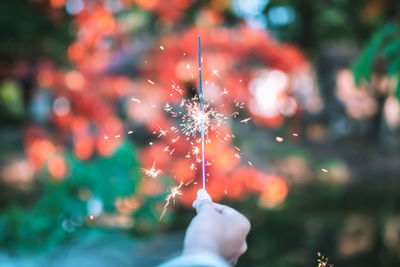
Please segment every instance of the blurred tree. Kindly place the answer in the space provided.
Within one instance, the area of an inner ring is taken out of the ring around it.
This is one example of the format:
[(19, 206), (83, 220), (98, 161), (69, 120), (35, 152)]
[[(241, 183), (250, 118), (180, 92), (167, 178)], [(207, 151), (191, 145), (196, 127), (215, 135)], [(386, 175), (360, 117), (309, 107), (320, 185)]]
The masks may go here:
[(17, 62), (22, 60), (30, 64), (34, 64), (40, 57), (47, 56), (59, 62), (65, 61), (64, 52), (72, 39), (72, 36), (69, 30), (70, 20), (65, 11), (61, 9), (52, 9), (48, 1), (14, 0), (16, 1), (0, 1), (0, 56), (2, 68), (0, 74), (0, 79), (4, 74), (4, 68), (12, 66)]
[[(35, 75), (37, 61), (47, 58), (51, 58), (53, 62), (66, 63), (65, 53), (64, 52), (72, 38), (69, 26), (70, 19), (62, 9), (56, 9), (52, 10), (48, 1), (14, 0), (16, 1), (0, 1), (0, 81), (7, 79), (14, 79), (17, 86), (22, 88), (22, 94), (18, 95), (18, 101), (22, 102), (24, 109), (27, 109), (32, 96), (32, 90), (36, 79)], [(0, 122), (14, 122), (26, 118), (23, 116), (8, 116), (9, 113), (6, 108), (4, 113), (0, 116)]]
[(386, 140), (384, 112), (385, 104), (390, 96), (395, 95), (400, 101), (400, 24), (393, 23), (389, 23), (378, 30), (373, 36), (354, 63), (352, 67), (356, 84), (366, 83), (369, 89), (376, 99), (378, 104), (378, 109), (376, 114), (373, 119), (373, 130), (372, 134), (373, 139), (381, 142)]
[(307, 0), (270, 0), (264, 11), (267, 21), (267, 28), (282, 40), (297, 43), (311, 56), (317, 56), (322, 44), (332, 40), (336, 41), (345, 40), (355, 43), (357, 45), (362, 45), (380, 25), (387, 20), (399, 19), (399, 2), (396, 0), (356, 0), (352, 1), (340, 0), (319, 1)]

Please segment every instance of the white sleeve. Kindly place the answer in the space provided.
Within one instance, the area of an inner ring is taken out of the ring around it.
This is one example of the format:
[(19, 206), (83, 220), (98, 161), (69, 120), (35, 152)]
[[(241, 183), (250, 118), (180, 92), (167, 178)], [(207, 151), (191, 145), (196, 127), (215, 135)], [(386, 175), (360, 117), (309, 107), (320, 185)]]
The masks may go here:
[(218, 255), (208, 252), (195, 252), (179, 256), (159, 265), (158, 267), (231, 267), (225, 260)]

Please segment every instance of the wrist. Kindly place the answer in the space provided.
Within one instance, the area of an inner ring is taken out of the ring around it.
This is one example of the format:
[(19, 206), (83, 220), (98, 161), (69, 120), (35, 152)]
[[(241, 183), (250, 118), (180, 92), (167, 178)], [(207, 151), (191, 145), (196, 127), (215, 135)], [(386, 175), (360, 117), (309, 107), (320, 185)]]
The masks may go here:
[(196, 244), (196, 246), (184, 247), (182, 253), (183, 254), (203, 253), (209, 253), (218, 255), (222, 257), (219, 252), (217, 248), (208, 244), (207, 246), (203, 246), (199, 244)]

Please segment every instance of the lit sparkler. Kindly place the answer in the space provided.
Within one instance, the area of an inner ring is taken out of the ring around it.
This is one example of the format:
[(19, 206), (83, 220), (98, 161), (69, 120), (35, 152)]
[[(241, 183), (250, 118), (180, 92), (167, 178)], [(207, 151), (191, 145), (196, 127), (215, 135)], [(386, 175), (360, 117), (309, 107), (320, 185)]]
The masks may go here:
[[(198, 96), (188, 100), (182, 100), (179, 106), (179, 111), (174, 110), (174, 107), (167, 103), (163, 109), (174, 117), (179, 117), (181, 120), (180, 129), (183, 134), (186, 135), (186, 140), (193, 138), (198, 139), (190, 142), (192, 146), (192, 151), (187, 154), (184, 158), (191, 158), (191, 154), (195, 157), (194, 161), (190, 165), (190, 170), (195, 170), (197, 162), (202, 164), (202, 186), (205, 190), (206, 176), (210, 176), (205, 170), (205, 166), (209, 166), (213, 164), (205, 160), (205, 144), (212, 141), (209, 139), (205, 140), (205, 136), (211, 131), (215, 130), (227, 120), (226, 116), (220, 113), (213, 107), (211, 103), (204, 101), (204, 97), (202, 85), (202, 74), (201, 65), (202, 61), (201, 54), (201, 40), (199, 35), (198, 40), (199, 93)], [(170, 188), (170, 192), (165, 199), (165, 203), (163, 209), (160, 219), (161, 220), (165, 214), (171, 202), (182, 195), (181, 189), (183, 182), (176, 186)], [(167, 136), (167, 131), (158, 126), (158, 131), (153, 132), (153, 134), (158, 133), (158, 137)], [(172, 80), (172, 89), (183, 95), (183, 90)], [(156, 177), (158, 174), (153, 165), (152, 169), (146, 170), (146, 174)], [(243, 108), (244, 103), (236, 101), (234, 105), (238, 108)], [(170, 155), (175, 151), (175, 147), (171, 151), (168, 145), (164, 149), (165, 153), (170, 151)], [(171, 139), (171, 145), (179, 140), (179, 136)], [(219, 76), (218, 70), (213, 69), (213, 75)], [(235, 136), (227, 134), (223, 139), (232, 138)], [(179, 130), (174, 127), (169, 129), (175, 133)], [(228, 94), (228, 91), (224, 88), (222, 95)], [(235, 153), (235, 156), (239, 158), (241, 157), (239, 153)], [(201, 142), (201, 150), (197, 144)], [(190, 65), (186, 65), (187, 69), (190, 69)], [(251, 118), (241, 121), (247, 122)], [(201, 138), (196, 137), (200, 134)], [(192, 184), (196, 185), (197, 181)], [(240, 149), (236, 147), (239, 152)]]
[(220, 126), (225, 122), (226, 118), (225, 116), (212, 107), (207, 102), (199, 105), (197, 101), (197, 96), (189, 101), (185, 105), (187, 113), (182, 118), (182, 123), (180, 124), (182, 131), (186, 136), (190, 136), (195, 137), (200, 133), (202, 136), (202, 140), (204, 140), (204, 135), (207, 135), (210, 130), (214, 130)]
[[(201, 68), (201, 39), (199, 35), (198, 38), (198, 56), (199, 74), (199, 78), (200, 98), (200, 109), (201, 113), (204, 114), (203, 101), (202, 81)], [(204, 191), (205, 189), (205, 160), (204, 153), (205, 155), (204, 146), (204, 137), (205, 131), (204, 122), (205, 116), (203, 115), (201, 116), (200, 115), (201, 121), (201, 131), (202, 151), (202, 183)]]
[[(199, 95), (189, 100), (182, 100), (179, 108), (184, 108), (185, 112), (179, 111), (174, 111), (172, 106), (168, 103), (164, 106), (164, 110), (169, 113), (174, 117), (180, 117), (181, 119), (180, 129), (183, 134), (187, 136), (187, 141), (190, 138), (196, 138), (200, 133), (199, 144), (201, 141), (201, 159), (197, 157), (196, 162), (202, 163), (202, 171), (203, 189), (205, 189), (205, 161), (204, 157), (205, 143), (209, 142), (209, 140), (205, 140), (205, 136), (211, 131), (216, 129), (226, 122), (227, 117), (219, 112), (208, 102), (204, 101), (204, 97), (202, 85), (202, 79), (201, 64), (202, 60), (201, 55), (201, 40), (198, 36), (198, 55), (199, 77)], [(196, 156), (200, 153), (200, 148), (192, 144), (193, 146), (192, 154)], [(182, 89), (172, 81), (172, 88), (182, 94), (183, 94)], [(167, 133), (160, 128), (159, 128), (159, 138)], [(213, 75), (219, 76), (218, 71), (213, 69)], [(176, 139), (171, 139), (172, 143), (176, 142)], [(236, 105), (240, 107), (241, 103), (236, 103)], [(226, 95), (228, 90), (224, 89)], [(190, 167), (194, 170), (194, 165)], [(186, 157), (190, 157), (189, 153)]]

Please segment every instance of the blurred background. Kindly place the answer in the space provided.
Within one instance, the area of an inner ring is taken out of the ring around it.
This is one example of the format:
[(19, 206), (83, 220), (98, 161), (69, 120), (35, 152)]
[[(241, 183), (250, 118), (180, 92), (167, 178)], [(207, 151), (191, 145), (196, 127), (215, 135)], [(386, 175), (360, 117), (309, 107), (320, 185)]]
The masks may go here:
[[(153, 266), (169, 258), (181, 249), (185, 229), (195, 213), (191, 206), (200, 182), (197, 138), (187, 138), (180, 130), (180, 118), (168, 112), (196, 94), (198, 82), (197, 63), (197, 35), (202, 37), (203, 81), (206, 99), (227, 118), (223, 124), (208, 134), (206, 145), (207, 189), (215, 201), (231, 205), (251, 219), (252, 227), (248, 240), (248, 252), (239, 259), (238, 266), (318, 266), (319, 251), (335, 266), (400, 266), (400, 252), (400, 2), (396, 0), (206, 0), (16, 0), (0, 2), (0, 266)], [(180, 192), (167, 202), (170, 192)]]

